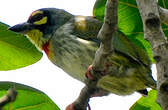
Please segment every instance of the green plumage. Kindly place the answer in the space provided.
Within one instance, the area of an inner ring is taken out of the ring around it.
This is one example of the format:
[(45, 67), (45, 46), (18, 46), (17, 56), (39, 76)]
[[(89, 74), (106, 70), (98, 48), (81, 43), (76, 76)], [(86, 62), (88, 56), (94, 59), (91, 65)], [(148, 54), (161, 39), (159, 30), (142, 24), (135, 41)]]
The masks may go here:
[[(47, 42), (50, 44), (49, 49), (49, 53), (48, 57), (54, 64), (61, 68), (67, 73), (71, 76), (81, 81), (85, 81), (85, 73), (87, 70), (88, 66), (92, 64), (96, 50), (97, 50), (101, 41), (97, 39), (97, 35), (103, 23), (92, 17), (80, 16), (75, 16), (63, 10), (51, 8), (47, 8), (45, 9), (41, 9), (38, 11), (42, 11), (44, 17), (47, 16), (48, 20), (46, 24), (35, 26), (25, 31), (29, 32), (32, 28), (40, 30), (43, 34), (43, 39), (45, 38), (47, 40), (41, 47)], [(112, 42), (115, 51), (107, 57), (107, 61), (106, 64), (111, 65), (107, 69), (107, 75), (103, 77), (98, 82), (98, 87), (113, 93), (120, 95), (127, 95), (132, 93), (135, 91), (143, 90), (147, 88), (147, 87), (154, 88), (156, 87), (156, 84), (152, 77), (150, 67), (152, 65), (146, 52), (133, 43), (120, 32), (116, 32)], [(29, 21), (36, 18), (31, 17)], [(16, 29), (12, 28), (11, 30), (15, 31)], [(59, 78), (59, 74), (57, 72), (58, 76)], [(36, 24), (30, 23), (34, 25)], [(19, 26), (14, 26), (17, 27)]]

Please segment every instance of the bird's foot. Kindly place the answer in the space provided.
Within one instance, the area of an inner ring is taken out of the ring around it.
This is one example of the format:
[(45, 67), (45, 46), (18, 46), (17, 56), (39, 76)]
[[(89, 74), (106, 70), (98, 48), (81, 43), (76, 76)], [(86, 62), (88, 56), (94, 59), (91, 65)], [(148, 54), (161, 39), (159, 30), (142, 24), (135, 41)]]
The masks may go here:
[(67, 106), (66, 109), (67, 110), (87, 110), (85, 109), (90, 110), (91, 110), (91, 108), (89, 104), (88, 104), (87, 108), (83, 108), (79, 106), (74, 102), (73, 103)]
[(74, 103), (71, 104), (66, 107), (66, 110), (75, 110), (74, 107)]
[(101, 77), (107, 75), (110, 65), (108, 64), (106, 64), (105, 69), (104, 71), (96, 71), (100, 74), (97, 74), (97, 76), (94, 76), (92, 69), (93, 66), (91, 64), (88, 68), (88, 69), (85, 74), (86, 78), (90, 80), (96, 80), (98, 78), (96, 77)]
[(91, 72), (92, 70), (92, 66), (91, 64), (88, 68), (88, 69), (85, 74), (86, 78), (90, 80), (94, 80), (94, 78)]

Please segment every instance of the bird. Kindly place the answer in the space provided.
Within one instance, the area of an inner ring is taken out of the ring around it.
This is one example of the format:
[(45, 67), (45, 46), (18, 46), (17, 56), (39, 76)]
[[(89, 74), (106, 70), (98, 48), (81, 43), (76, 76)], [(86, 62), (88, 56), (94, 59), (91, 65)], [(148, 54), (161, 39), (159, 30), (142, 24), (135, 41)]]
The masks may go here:
[[(88, 71), (88, 67), (92, 64), (96, 51), (99, 47), (101, 40), (97, 38), (98, 33), (102, 26), (103, 22), (99, 20), (92, 16), (88, 16), (74, 15), (62, 9), (52, 8), (44, 8), (33, 11), (27, 21), (23, 23), (17, 24), (9, 28), (9, 30), (19, 33), (24, 34), (40, 51), (44, 51), (47, 55), (49, 60), (58, 67), (64, 70), (68, 74), (74, 78), (83, 82), (87, 79), (86, 74)], [(156, 89), (156, 82), (152, 76), (151, 68), (151, 64), (152, 64), (148, 55), (143, 48), (138, 46), (124, 35), (125, 34), (120, 31), (119, 30), (115, 32), (115, 36), (113, 37), (112, 44), (114, 48), (114, 52), (109, 55), (106, 60), (106, 74), (100, 78), (100, 81), (98, 81), (98, 87), (106, 91), (119, 95), (130, 95), (136, 91), (143, 94), (147, 94), (146, 88)]]

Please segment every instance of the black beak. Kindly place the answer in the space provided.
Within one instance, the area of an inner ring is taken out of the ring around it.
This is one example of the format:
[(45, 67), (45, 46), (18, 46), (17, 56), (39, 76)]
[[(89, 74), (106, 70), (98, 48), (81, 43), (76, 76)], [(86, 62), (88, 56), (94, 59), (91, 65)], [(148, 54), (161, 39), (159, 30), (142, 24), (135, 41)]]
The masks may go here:
[(24, 34), (25, 33), (30, 30), (34, 29), (34, 25), (30, 23), (25, 22), (25, 23), (18, 24), (11, 27), (8, 29), (15, 32)]

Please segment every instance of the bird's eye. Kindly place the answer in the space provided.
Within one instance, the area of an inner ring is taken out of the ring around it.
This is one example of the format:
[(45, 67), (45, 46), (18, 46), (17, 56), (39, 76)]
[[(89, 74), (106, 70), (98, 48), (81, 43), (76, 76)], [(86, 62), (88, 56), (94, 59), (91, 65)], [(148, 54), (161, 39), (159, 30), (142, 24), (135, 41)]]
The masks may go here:
[(38, 25), (44, 24), (47, 23), (47, 17), (45, 16), (44, 15), (42, 11), (36, 11), (32, 13), (27, 22), (32, 23)]
[(43, 18), (43, 14), (36, 14), (38, 15), (34, 15), (32, 18), (35, 20), (33, 21), (38, 21), (42, 19)]

